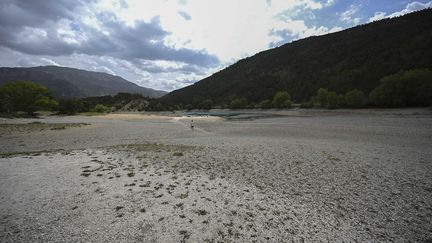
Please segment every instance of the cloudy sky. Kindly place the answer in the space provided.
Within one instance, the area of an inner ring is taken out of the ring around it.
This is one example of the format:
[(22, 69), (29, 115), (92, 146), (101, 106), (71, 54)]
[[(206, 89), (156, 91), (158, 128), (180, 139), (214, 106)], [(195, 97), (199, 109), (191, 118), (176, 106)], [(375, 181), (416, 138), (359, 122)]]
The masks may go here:
[(397, 16), (432, 6), (432, 1), (385, 0), (200, 0), (29, 0), (0, 0), (0, 66), (21, 66), (58, 65), (105, 72), (121, 76), (142, 86), (169, 91), (189, 85), (245, 57), (250, 56), (260, 51), (309, 36), (325, 34), (383, 18)]

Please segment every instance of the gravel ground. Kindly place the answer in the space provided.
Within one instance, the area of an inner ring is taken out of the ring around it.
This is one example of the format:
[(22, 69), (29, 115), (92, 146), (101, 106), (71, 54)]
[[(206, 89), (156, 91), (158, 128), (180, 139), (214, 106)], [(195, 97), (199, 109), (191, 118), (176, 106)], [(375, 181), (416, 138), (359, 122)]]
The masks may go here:
[(36, 124), (30, 119), (8, 120), (0, 127), (0, 242), (256, 242), (375, 241), (420, 242), (432, 240), (432, 111), (424, 109), (401, 110), (277, 111), (277, 118), (242, 120), (226, 120), (211, 118), (194, 118), (196, 129), (192, 132), (188, 126), (189, 118), (129, 115), (101, 117), (51, 117), (36, 120), (44, 124)]

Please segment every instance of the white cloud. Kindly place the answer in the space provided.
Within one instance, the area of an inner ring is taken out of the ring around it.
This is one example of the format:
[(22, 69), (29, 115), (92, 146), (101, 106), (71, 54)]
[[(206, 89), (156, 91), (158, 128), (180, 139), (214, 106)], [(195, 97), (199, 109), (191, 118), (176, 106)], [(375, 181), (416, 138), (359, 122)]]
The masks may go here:
[(338, 0), (327, 0), (327, 1), (324, 5), (324, 7), (328, 7), (333, 6), (336, 2)]
[(406, 5), (405, 9), (401, 10), (401, 11), (390, 14), (388, 17), (395, 17), (403, 15), (409, 13), (427, 8), (431, 8), (432, 6), (432, 1), (425, 3), (417, 2), (413, 2)]
[[(22, 32), (21, 38), (17, 38), (12, 30), (0, 34), (0, 40), (11, 40), (0, 47), (0, 65), (17, 66), (28, 66), (52, 64), (56, 63), (61, 65), (116, 74), (144, 86), (159, 89), (170, 90), (188, 85), (203, 78), (241, 58), (249, 56), (266, 49), (275, 43), (279, 44), (314, 35), (319, 35), (339, 30), (341, 28), (307, 24), (303, 18), (315, 19), (315, 11), (331, 6), (338, 0), (220, 0), (216, 1), (212, 0), (99, 0), (73, 8), (73, 4), (63, 1), (52, 0), (65, 13), (59, 14), (37, 1), (31, 2), (32, 6), (43, 8), (50, 14), (52, 21), (34, 9), (31, 13), (45, 23), (42, 27), (35, 21), (27, 21), (26, 24), (34, 22)], [(8, 20), (10, 28), (21, 22), (19, 16), (32, 17), (24, 11), (21, 15), (13, 14), (0, 16), (0, 20)], [(203, 64), (204, 57), (216, 65)], [(12, 61), (1, 56), (15, 56)], [(68, 3), (68, 8), (62, 8), (63, 2)], [(17, 43), (18, 39), (29, 43)], [(219, 66), (216, 59), (215, 55), (220, 61)]]
[(271, 31), (271, 35), (276, 38), (272, 45), (273, 46), (277, 46), (281, 44), (285, 43), (289, 40), (295, 40), (305, 38), (311, 36), (317, 36), (326, 34), (331, 33), (342, 30), (342, 27), (335, 27), (329, 28), (322, 26), (314, 26), (308, 27), (303, 20), (288, 20), (282, 23), (278, 23)]
[[(229, 0), (192, 0), (186, 1), (167, 0), (163, 1), (157, 0), (127, 0), (128, 9), (116, 7), (113, 0), (102, 0), (99, 5), (103, 10), (113, 12), (129, 25), (133, 25), (136, 20), (142, 20), (149, 21), (156, 16), (159, 16), (161, 27), (171, 34), (164, 39), (166, 45), (177, 48), (188, 48), (196, 50), (205, 50), (211, 54), (215, 54), (224, 63), (229, 63), (241, 57), (251, 55), (268, 48), (269, 44), (278, 39), (268, 33), (276, 26), (284, 26), (283, 21), (274, 17), (282, 12), (287, 11), (299, 11), (316, 10), (333, 5), (336, 0), (328, 0), (323, 2), (316, 0), (239, 0), (235, 1)], [(313, 28), (322, 28), (312, 26), (310, 31), (303, 31), (303, 33), (315, 32)], [(185, 18), (181, 13), (187, 13), (190, 18)], [(290, 28), (291, 24), (285, 24), (285, 28)]]
[(369, 19), (369, 22), (380, 20), (385, 18), (389, 18), (401, 16), (412, 12), (428, 8), (432, 8), (432, 1), (424, 3), (423, 3), (415, 1), (414, 2), (408, 3), (404, 9), (387, 15), (387, 13), (385, 12), (375, 12), (373, 16)]
[(361, 18), (356, 16), (362, 6), (359, 4), (352, 4), (348, 9), (340, 14), (340, 20), (347, 23), (352, 23), (356, 25), (360, 23), (361, 19)]
[(61, 65), (54, 61), (48, 58), (40, 58), (40, 61), (43, 63), (47, 63), (44, 65), (48, 65), (61, 66)]
[(369, 22), (377, 21), (382, 19), (386, 18), (386, 13), (384, 12), (375, 12), (374, 16), (369, 19)]

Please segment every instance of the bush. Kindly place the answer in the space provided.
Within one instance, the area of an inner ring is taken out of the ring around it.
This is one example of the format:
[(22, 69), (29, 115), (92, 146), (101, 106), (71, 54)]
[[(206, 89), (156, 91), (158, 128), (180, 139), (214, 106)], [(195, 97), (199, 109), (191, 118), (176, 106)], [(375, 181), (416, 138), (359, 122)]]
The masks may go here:
[(314, 102), (313, 104), (312, 98), (309, 102), (305, 102), (301, 103), (300, 108), (305, 108), (305, 109), (309, 108), (313, 108), (314, 106)]
[(255, 108), (268, 109), (272, 108), (272, 103), (271, 101), (267, 99), (268, 100), (264, 100), (259, 103), (255, 106)]
[(318, 103), (320, 107), (327, 107), (328, 105), (328, 99), (329, 93), (328, 89), (322, 88), (320, 88), (317, 92), (316, 100)]
[(93, 109), (94, 112), (101, 113), (106, 113), (110, 112), (111, 109), (108, 107), (102, 104), (97, 104)]
[(231, 109), (237, 109), (246, 108), (247, 106), (247, 100), (244, 98), (237, 98), (239, 99), (235, 99), (231, 101), (230, 106)]
[(350, 91), (349, 91), (345, 94), (345, 98), (346, 106), (350, 108), (359, 108), (363, 106), (364, 105), (365, 97), (363, 92), (359, 90), (355, 89)]
[(71, 115), (75, 114), (79, 112), (86, 112), (90, 111), (89, 106), (87, 103), (77, 99), (69, 99), (65, 100), (60, 100), (59, 103), (58, 109), (60, 114), (64, 114)]
[(202, 109), (207, 110), (211, 109), (213, 105), (213, 101), (211, 99), (207, 99), (203, 101), (199, 104), (199, 108)]
[(275, 94), (275, 95), (272, 102), (272, 105), (277, 108), (290, 108), (292, 103), (291, 102), (291, 98), (287, 91), (280, 91)]
[(343, 96), (337, 95), (335, 92), (331, 91), (327, 93), (327, 101), (326, 108), (331, 109), (341, 108), (339, 107), (342, 105), (340, 105), (343, 101)]
[(192, 104), (187, 104), (187, 106), (186, 104), (184, 108), (189, 111), (193, 109), (194, 108)]

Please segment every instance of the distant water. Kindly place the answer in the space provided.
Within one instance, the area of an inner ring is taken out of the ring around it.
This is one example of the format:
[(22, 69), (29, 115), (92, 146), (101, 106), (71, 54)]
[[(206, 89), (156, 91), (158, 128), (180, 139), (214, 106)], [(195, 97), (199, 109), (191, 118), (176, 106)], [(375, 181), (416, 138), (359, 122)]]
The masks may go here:
[(251, 120), (255, 119), (266, 118), (283, 117), (284, 115), (262, 112), (239, 111), (234, 110), (234, 111), (229, 110), (223, 111), (218, 110), (214, 111), (210, 110), (208, 111), (194, 111), (184, 112), (183, 114), (186, 116), (215, 116), (224, 118), (230, 120)]

